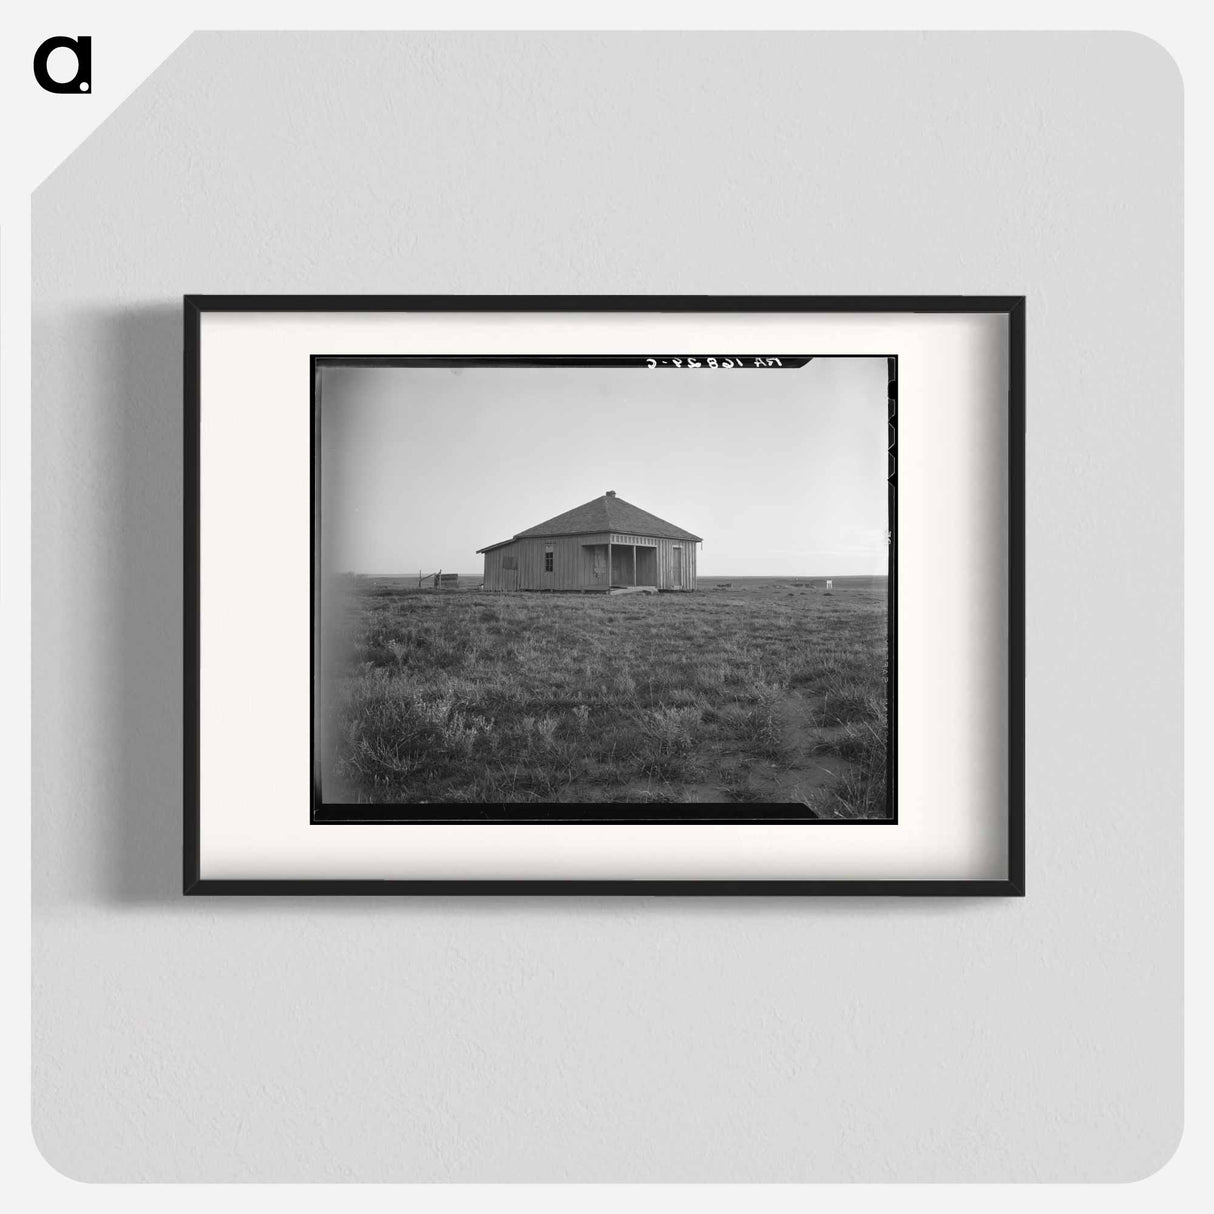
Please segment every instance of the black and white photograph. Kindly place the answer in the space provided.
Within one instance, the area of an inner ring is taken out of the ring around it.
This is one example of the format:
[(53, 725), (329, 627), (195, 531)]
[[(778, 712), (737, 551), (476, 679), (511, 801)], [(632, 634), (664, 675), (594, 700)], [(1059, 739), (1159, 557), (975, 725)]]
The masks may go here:
[(897, 358), (881, 356), (754, 355), (745, 351), (644, 356), (313, 357), (313, 823), (453, 821), (784, 821), (887, 824), (895, 822), (891, 655), (895, 606)]

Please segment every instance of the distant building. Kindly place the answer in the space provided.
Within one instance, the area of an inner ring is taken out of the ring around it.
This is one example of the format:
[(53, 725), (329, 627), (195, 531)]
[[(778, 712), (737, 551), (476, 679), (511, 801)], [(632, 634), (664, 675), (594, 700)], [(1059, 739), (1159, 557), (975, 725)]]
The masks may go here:
[(477, 551), (484, 555), (484, 590), (551, 590), (606, 591), (614, 587), (651, 586), (661, 590), (694, 590), (696, 586), (696, 546), (702, 539), (617, 497), (613, 491), (521, 532), (512, 538)]

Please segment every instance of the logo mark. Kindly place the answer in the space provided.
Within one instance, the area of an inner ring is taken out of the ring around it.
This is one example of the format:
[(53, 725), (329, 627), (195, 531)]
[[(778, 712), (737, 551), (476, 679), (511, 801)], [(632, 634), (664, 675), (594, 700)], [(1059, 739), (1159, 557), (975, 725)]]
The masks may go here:
[[(91, 92), (91, 36), (79, 36), (75, 39), (64, 36), (47, 38), (36, 50), (33, 59), (33, 69), (36, 82), (46, 91), (59, 94), (80, 94)], [(70, 50), (76, 59), (76, 73), (71, 80), (61, 82), (53, 79), (46, 68), (51, 54), (58, 49)]]

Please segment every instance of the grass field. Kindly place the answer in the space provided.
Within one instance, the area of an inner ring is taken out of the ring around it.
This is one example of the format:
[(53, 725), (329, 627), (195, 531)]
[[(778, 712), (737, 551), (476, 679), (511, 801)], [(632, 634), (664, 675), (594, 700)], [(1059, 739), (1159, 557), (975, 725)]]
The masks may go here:
[(885, 578), (835, 578), (833, 593), (818, 579), (722, 578), (701, 578), (697, 593), (628, 596), (492, 594), (469, 589), (417, 592), (415, 579), (346, 578), (336, 630), (347, 639), (348, 656), (327, 682), (325, 800), (390, 803), (485, 802), (773, 802), (823, 818), (872, 819), (887, 816), (887, 583)]

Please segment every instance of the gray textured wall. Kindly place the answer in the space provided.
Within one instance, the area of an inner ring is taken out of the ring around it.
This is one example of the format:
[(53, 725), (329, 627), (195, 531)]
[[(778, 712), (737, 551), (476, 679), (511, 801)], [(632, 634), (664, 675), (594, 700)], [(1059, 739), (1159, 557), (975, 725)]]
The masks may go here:
[[(1135, 35), (425, 36), (195, 35), (34, 195), (35, 1133), (49, 1161), (75, 1178), (173, 1180), (1127, 1180), (1159, 1167), (1180, 1136), (1181, 314), (1181, 81), (1166, 52)], [(183, 900), (178, 896), (181, 612), (179, 296), (184, 292), (1024, 292), (1029, 294), (1029, 897), (1023, 901)]]

